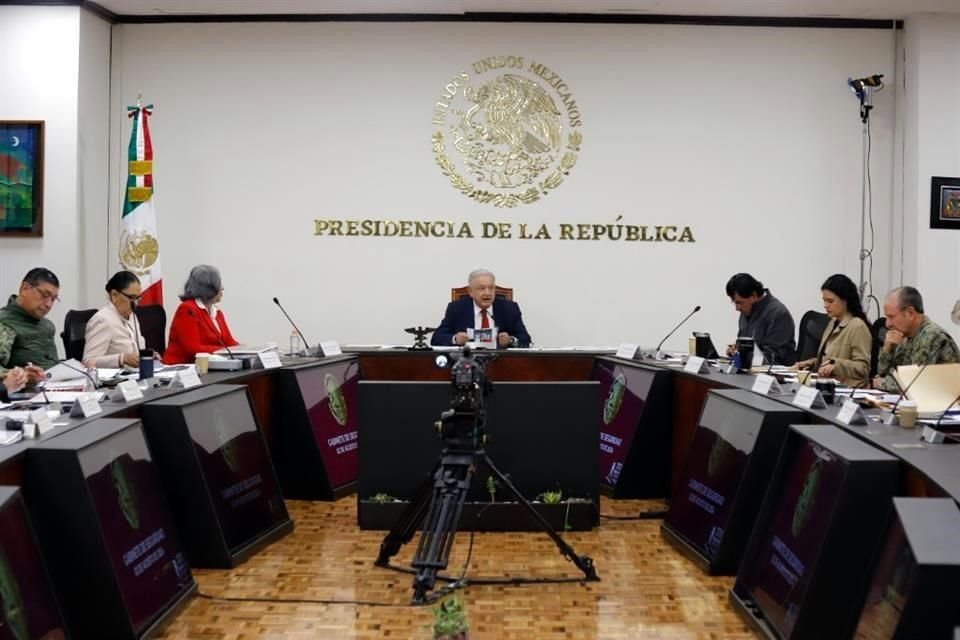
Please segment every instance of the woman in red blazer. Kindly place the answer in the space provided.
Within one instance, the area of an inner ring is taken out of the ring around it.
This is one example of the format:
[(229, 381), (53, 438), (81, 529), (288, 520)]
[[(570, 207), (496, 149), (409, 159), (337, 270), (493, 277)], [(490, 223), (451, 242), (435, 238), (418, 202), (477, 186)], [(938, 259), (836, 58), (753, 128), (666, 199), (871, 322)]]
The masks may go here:
[(198, 265), (192, 269), (184, 286), (184, 292), (180, 297), (182, 301), (175, 313), (171, 323), (168, 344), (162, 359), (165, 364), (180, 364), (193, 363), (197, 353), (210, 353), (239, 344), (231, 334), (224, 315), (218, 306), (223, 294), (223, 289), (220, 273), (216, 268), (208, 265)]

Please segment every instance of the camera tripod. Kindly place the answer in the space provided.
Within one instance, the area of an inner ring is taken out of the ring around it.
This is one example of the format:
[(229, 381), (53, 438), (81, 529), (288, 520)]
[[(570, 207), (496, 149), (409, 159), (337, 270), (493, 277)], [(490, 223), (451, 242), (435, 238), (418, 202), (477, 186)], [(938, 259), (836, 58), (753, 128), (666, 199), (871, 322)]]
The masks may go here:
[[(599, 581), (592, 558), (580, 556), (553, 528), (497, 467), (485, 451), (481, 438), (451, 438), (440, 459), (412, 501), (382, 542), (375, 565), (385, 567), (402, 546), (411, 540), (419, 525), (424, 524), (411, 565), (415, 570), (413, 603), (422, 603), (431, 601), (427, 594), (434, 589), (438, 572), (447, 567), (458, 524), (472, 479), (479, 465), (485, 466), (495, 478), (521, 504), (553, 541), (561, 553), (582, 571), (587, 581)], [(444, 413), (438, 426), (442, 434), (444, 422), (472, 418), (478, 427), (473, 433), (482, 433), (482, 415), (449, 411)]]

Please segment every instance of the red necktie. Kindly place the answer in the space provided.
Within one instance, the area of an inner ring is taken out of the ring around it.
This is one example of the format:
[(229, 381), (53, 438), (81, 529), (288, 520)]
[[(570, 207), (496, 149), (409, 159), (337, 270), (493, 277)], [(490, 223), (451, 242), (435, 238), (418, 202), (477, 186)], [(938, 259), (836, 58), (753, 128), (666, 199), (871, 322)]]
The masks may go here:
[(488, 314), (486, 309), (481, 309), (480, 314), (481, 312), (481, 329), (489, 329), (490, 327)]

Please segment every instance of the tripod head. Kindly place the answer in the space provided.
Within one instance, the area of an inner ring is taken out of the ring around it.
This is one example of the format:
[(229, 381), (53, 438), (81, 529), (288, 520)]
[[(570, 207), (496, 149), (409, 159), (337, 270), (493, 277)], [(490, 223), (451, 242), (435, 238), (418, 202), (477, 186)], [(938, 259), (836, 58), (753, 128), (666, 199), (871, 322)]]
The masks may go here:
[(436, 424), (439, 436), (449, 448), (475, 450), (481, 448), (485, 440), (485, 424), (486, 418), (485, 399), (494, 389), (486, 373), (486, 365), (495, 358), (495, 354), (479, 355), (466, 346), (461, 353), (453, 352), (448, 360), (445, 356), (437, 356), (437, 366), (445, 367), (452, 359), (453, 363), (450, 369), (451, 381), (451, 403), (449, 409), (441, 413), (440, 419)]

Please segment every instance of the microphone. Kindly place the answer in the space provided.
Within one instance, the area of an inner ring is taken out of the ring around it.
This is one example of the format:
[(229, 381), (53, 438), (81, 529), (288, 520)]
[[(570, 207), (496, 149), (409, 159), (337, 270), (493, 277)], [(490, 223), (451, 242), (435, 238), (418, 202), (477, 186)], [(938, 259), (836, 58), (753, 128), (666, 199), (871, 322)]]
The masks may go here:
[(310, 355), (309, 343), (292, 319), (280, 303), (277, 297), (273, 297), (273, 301), (279, 308), (290, 324), (300, 337), (303, 342), (306, 354)]
[(928, 362), (923, 364), (916, 375), (904, 389), (897, 380), (896, 376), (890, 375), (901, 392), (901, 395), (890, 411), (895, 412), (899, 404), (906, 396), (907, 392), (919, 378), (927, 367), (932, 363)]
[(702, 308), (698, 304), (687, 316), (664, 337), (657, 346), (654, 358), (656, 359), (660, 359), (660, 351), (662, 346), (665, 342), (668, 339), (684, 324), (695, 314)]
[[(65, 360), (59, 360), (57, 363), (67, 368), (82, 374), (86, 379), (90, 381), (93, 387), (93, 390), (96, 390), (99, 386), (96, 380), (87, 370), (78, 368), (71, 365)], [(46, 395), (44, 392), (44, 396), (46, 400)], [(49, 374), (46, 376), (49, 377)]]
[(823, 344), (813, 364), (809, 370), (811, 373), (819, 370), (829, 340), (829, 336), (831, 336), (836, 329), (840, 320), (835, 318), (831, 323), (829, 332), (826, 334), (828, 338)]
[(937, 420), (936, 424), (934, 428), (935, 430), (939, 430), (941, 422), (947, 413), (950, 409), (952, 407), (960, 401), (960, 396), (956, 397), (945, 409), (941, 414)]
[[(214, 330), (213, 332), (214, 336), (220, 344), (226, 351), (230, 359), (235, 359), (232, 353), (229, 348), (223, 340), (218, 331)], [(193, 309), (187, 307), (187, 313), (198, 322), (200, 322), (199, 317), (196, 316)]]

